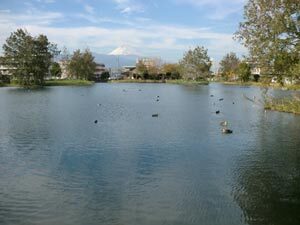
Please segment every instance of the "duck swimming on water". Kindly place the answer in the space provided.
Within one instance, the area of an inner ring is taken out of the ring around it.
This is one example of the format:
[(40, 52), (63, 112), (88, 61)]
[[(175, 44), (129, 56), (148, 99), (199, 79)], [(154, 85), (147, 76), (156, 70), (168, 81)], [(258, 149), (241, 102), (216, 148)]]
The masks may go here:
[(234, 132), (233, 131), (229, 129), (225, 128), (222, 128), (222, 133), (226, 134), (230, 134)]
[(219, 123), (221, 124), (219, 125), (223, 126), (227, 126), (228, 125), (228, 121), (223, 121)]

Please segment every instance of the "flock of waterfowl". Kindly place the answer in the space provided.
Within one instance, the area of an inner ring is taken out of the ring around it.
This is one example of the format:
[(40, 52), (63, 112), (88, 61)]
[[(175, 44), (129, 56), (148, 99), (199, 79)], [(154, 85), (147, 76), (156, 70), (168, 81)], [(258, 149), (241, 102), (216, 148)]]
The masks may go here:
[[(225, 134), (229, 134), (233, 133), (233, 130), (232, 130), (228, 128), (228, 123), (229, 125), (228, 121), (224, 121), (220, 122), (220, 124), (221, 128), (222, 127), (221, 131), (223, 131), (221, 132)], [(214, 113), (219, 114), (220, 114), (220, 110), (218, 110)], [(220, 98), (219, 101), (224, 101), (224, 98)], [(210, 97), (214, 97), (214, 95), (210, 95)], [(233, 104), (235, 104), (234, 101)]]
[[(229, 134), (233, 133), (233, 130), (232, 130), (228, 128), (228, 123), (229, 125), (228, 121), (224, 121), (220, 122), (220, 124), (221, 128), (222, 126), (221, 132), (225, 134)], [(160, 100), (160, 96), (158, 96), (160, 95), (156, 96), (156, 102), (159, 102)], [(152, 113), (152, 117), (157, 117), (160, 115), (157, 113), (153, 114)], [(219, 114), (220, 114), (220, 110), (218, 110), (214, 113)], [(225, 98), (220, 98), (219, 101), (223, 101), (224, 99)], [(97, 124), (98, 122), (98, 120), (95, 120), (94, 123)], [(102, 104), (97, 104), (98, 107), (102, 106), (100, 105)], [(123, 92), (126, 92), (125, 88), (124, 90), (123, 88)], [(214, 97), (214, 95), (210, 95), (210, 97)], [(140, 88), (138, 91), (142, 91)], [(235, 104), (234, 101), (233, 104)]]

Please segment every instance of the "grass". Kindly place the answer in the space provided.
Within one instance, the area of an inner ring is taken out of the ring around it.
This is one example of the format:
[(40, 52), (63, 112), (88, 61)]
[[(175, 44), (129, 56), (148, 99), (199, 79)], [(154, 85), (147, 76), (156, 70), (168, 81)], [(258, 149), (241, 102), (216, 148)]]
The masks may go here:
[(93, 84), (95, 83), (91, 81), (81, 80), (48, 80), (50, 81), (45, 81), (45, 86), (88, 86)]
[[(94, 82), (93, 81), (79, 80), (49, 80), (45, 81), (45, 86), (88, 86), (94, 84)], [(6, 84), (0, 83), (0, 87), (25, 87), (23, 86), (18, 84), (17, 82), (13, 81), (9, 84)], [(39, 88), (42, 86), (31, 85), (33, 86), (26, 87), (29, 88)]]
[(121, 80), (111, 80), (108, 82), (113, 83), (165, 83), (164, 81), (160, 80), (147, 80), (131, 79), (123, 79)]
[(179, 79), (177, 80), (166, 80), (166, 83), (173, 84), (182, 84), (187, 85), (191, 84), (202, 85), (207, 85), (210, 83), (207, 81), (199, 81), (189, 80)]
[(291, 90), (300, 90), (300, 84), (286, 85), (283, 86), (279, 84), (268, 83), (260, 82), (249, 81), (247, 82), (235, 81), (231, 82), (223, 81), (225, 82), (220, 82), (226, 85), (232, 85), (249, 86), (267, 87), (282, 89)]
[(300, 114), (300, 98), (296, 96), (292, 97), (294, 98), (285, 98), (281, 99), (269, 98), (265, 100), (265, 109), (270, 110), (292, 113), (296, 114)]

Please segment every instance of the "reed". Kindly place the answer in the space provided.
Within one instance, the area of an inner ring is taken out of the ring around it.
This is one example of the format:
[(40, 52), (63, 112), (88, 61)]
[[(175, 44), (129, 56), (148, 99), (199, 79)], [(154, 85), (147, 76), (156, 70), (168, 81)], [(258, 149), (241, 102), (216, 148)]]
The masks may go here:
[(300, 114), (300, 97), (295, 95), (291, 98), (285, 98), (279, 99), (270, 97), (265, 99), (265, 109), (291, 113), (298, 114)]

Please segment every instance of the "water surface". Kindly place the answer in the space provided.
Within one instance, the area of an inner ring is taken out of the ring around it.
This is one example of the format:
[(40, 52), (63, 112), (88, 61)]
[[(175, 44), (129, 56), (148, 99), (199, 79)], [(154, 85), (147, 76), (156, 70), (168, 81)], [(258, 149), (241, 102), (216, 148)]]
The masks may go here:
[[(286, 224), (300, 224), (300, 116), (275, 112), (265, 112), (261, 106), (246, 100), (243, 95), (257, 99), (261, 98), (261, 89), (253, 87), (224, 86), (219, 84), (212, 84), (208, 86), (191, 86), (159, 84), (97, 84), (91, 87), (54, 87), (31, 91), (12, 88), (0, 88), (0, 225), (54, 224), (77, 225), (112, 224), (116, 225), (185, 224)], [(233, 131), (233, 135), (223, 135), (219, 123), (224, 120), (229, 121), (229, 126)], [(160, 114), (158, 118), (151, 117), (156, 113)], [(222, 111), (217, 115), (216, 110)]]

